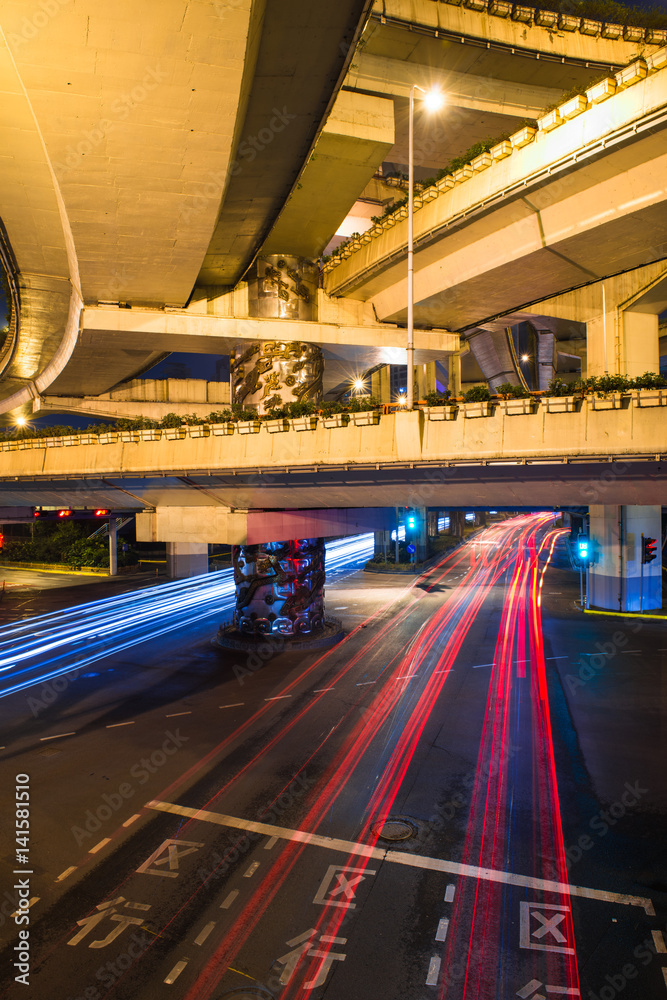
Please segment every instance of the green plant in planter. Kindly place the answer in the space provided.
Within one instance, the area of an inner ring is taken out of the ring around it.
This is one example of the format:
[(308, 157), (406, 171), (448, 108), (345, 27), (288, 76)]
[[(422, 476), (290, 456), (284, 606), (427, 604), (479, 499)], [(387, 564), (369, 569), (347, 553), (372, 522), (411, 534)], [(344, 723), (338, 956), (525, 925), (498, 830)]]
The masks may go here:
[(646, 372), (635, 378), (632, 383), (632, 388), (639, 389), (654, 389), (667, 387), (667, 378), (659, 374), (651, 372)]
[(255, 409), (245, 408), (236, 404), (232, 407), (233, 415), (232, 419), (236, 421), (250, 421), (259, 419), (258, 414)]
[(225, 409), (221, 411), (211, 411), (206, 418), (206, 422), (214, 424), (225, 423), (230, 421), (234, 418), (231, 409)]
[(433, 391), (428, 392), (425, 397), (427, 405), (430, 407), (435, 407), (444, 405), (450, 402), (451, 398), (451, 394), (449, 388), (443, 392)]
[(316, 413), (317, 409), (317, 405), (314, 401), (306, 400), (304, 401), (296, 401), (290, 402), (285, 405), (286, 415), (291, 418), (312, 415)]
[(491, 401), (491, 394), (487, 385), (474, 385), (463, 394), (463, 402), (476, 402)]
[(342, 412), (363, 412), (374, 409), (382, 404), (374, 397), (371, 396), (361, 399), (353, 397), (346, 403), (344, 405)]
[(323, 401), (320, 405), (320, 409), (323, 416), (326, 417), (345, 412), (343, 404), (337, 400), (332, 401)]
[(159, 426), (163, 429), (181, 427), (181, 417), (177, 414), (170, 412), (161, 419)]
[(530, 397), (530, 392), (522, 385), (511, 384), (507, 382), (498, 386), (496, 391), (504, 400), (513, 399), (521, 399)]
[(601, 376), (593, 376), (585, 381), (591, 385), (589, 391), (593, 391), (599, 396), (603, 396), (611, 392), (624, 392), (628, 391), (632, 384), (632, 380), (626, 376), (618, 374), (606, 374)]
[(579, 382), (569, 383), (558, 377), (556, 377), (549, 382), (545, 395), (556, 397), (561, 397), (573, 395), (576, 393)]

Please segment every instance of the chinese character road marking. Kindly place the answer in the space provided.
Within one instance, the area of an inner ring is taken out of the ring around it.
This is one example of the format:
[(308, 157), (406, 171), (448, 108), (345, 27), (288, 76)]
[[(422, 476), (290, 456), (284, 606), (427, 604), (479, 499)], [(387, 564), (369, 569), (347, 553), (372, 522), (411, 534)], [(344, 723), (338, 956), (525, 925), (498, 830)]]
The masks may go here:
[[(343, 908), (356, 908), (356, 903), (350, 901), (355, 898), (355, 889), (364, 879), (368, 875), (376, 875), (376, 870), (330, 865), (314, 899), (313, 903), (320, 905), (330, 905)], [(353, 878), (347, 878), (346, 872), (357, 876)], [(334, 899), (338, 896), (344, 896), (344, 901)], [(332, 887), (335, 880), (336, 884)]]
[[(178, 877), (180, 859), (194, 852), (205, 845), (201, 843), (181, 841), (173, 839), (168, 839), (135, 871), (142, 873), (173, 878)], [(156, 867), (168, 864), (169, 870), (161, 870)]]
[[(317, 934), (317, 930), (313, 928), (286, 943), (292, 950), (281, 957), (276, 961), (285, 966), (279, 980), (282, 985), (286, 985), (294, 973), (301, 958), (306, 954), (310, 957), (324, 959), (319, 967), (315, 978), (303, 984), (303, 989), (309, 990), (324, 985), (325, 981), (334, 961), (344, 961), (347, 955), (318, 949), (313, 947)], [(319, 944), (330, 944), (342, 945), (346, 944), (347, 939), (325, 935), (321, 935)]]
[[(568, 907), (564, 906), (521, 901), (520, 906), (520, 947), (530, 949), (570, 954), (574, 954), (574, 950), (558, 926), (570, 911)], [(547, 943), (541, 943), (541, 939), (547, 935)], [(545, 911), (555, 911), (550, 917)]]
[(119, 936), (126, 927), (133, 925), (142, 925), (143, 917), (134, 917), (118, 913), (118, 909), (124, 902), (124, 909), (129, 909), (145, 911), (151, 908), (150, 904), (125, 902), (124, 897), (117, 897), (116, 899), (100, 904), (96, 907), (97, 913), (93, 913), (77, 922), (81, 929), (67, 944), (74, 947), (91, 931), (107, 917), (118, 925), (103, 938), (93, 941), (89, 944), (89, 948), (104, 948)]

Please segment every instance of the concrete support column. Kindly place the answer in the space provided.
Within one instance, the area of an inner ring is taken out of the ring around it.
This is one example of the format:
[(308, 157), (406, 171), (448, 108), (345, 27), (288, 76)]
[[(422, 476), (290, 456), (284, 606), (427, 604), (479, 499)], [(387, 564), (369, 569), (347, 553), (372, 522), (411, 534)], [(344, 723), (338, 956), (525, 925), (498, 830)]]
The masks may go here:
[(167, 575), (175, 579), (182, 579), (208, 573), (208, 543), (166, 542), (167, 566)]
[(448, 372), (449, 380), (448, 385), (451, 395), (454, 397), (461, 395), (461, 355), (459, 351), (449, 356), (448, 361)]
[(385, 366), (371, 374), (371, 394), (381, 402), (387, 404), (391, 402), (391, 391), (390, 366)]
[(117, 560), (117, 520), (115, 517), (111, 517), (109, 521), (109, 527), (108, 531), (109, 541), (109, 576), (117, 575), (118, 571)]
[(416, 562), (422, 562), (428, 558), (428, 538), (429, 534), (428, 527), (428, 511), (426, 507), (418, 508), (418, 519), (419, 531), (416, 548)]
[[(660, 506), (629, 506), (591, 505), (590, 509), (590, 533), (594, 558), (589, 570), (589, 604), (593, 607), (631, 612), (645, 611), (662, 608), (661, 510)], [(657, 539), (657, 558), (650, 563), (642, 565), (642, 535)]]
[(430, 363), (417, 365), (415, 367), (415, 379), (416, 383), (415, 390), (415, 399), (424, 400), (428, 392), (436, 391), (436, 366), (434, 361)]

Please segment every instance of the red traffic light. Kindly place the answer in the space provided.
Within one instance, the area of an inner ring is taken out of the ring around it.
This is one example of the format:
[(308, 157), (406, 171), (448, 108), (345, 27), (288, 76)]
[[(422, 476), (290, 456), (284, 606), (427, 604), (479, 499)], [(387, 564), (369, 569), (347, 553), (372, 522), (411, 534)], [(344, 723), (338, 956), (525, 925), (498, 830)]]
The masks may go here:
[(98, 517), (104, 517), (109, 515), (110, 511), (107, 509), (99, 509), (95, 510), (95, 516)]
[(62, 509), (57, 511), (57, 516), (60, 518), (67, 518), (72, 516), (72, 509)]
[(646, 537), (642, 536), (643, 545), (642, 558), (642, 562), (645, 564), (650, 562), (657, 558), (657, 540), (654, 538)]
[(42, 511), (36, 508), (33, 512), (33, 516), (34, 518), (38, 518), (42, 516)]

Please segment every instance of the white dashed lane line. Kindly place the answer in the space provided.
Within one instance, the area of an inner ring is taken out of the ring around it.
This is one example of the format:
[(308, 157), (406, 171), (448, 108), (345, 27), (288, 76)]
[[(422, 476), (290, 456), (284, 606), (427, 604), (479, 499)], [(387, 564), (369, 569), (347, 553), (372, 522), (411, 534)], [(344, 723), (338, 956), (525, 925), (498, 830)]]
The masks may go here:
[(132, 816), (121, 825), (124, 827), (128, 827), (140, 817), (140, 814), (135, 814)]
[(56, 878), (55, 882), (60, 882), (67, 878), (70, 874), (76, 870), (77, 866), (71, 866), (64, 871)]
[(449, 884), (447, 887), (444, 899), (445, 902), (451, 902), (454, 900), (455, 892), (455, 885)]
[(439, 921), (438, 926), (435, 937), (435, 940), (439, 942), (445, 942), (447, 934), (449, 925), (449, 918), (441, 918)]
[(312, 693), (322, 693), (335, 690), (335, 687), (326, 687), (328, 688), (319, 689), (315, 689)]
[(255, 872), (259, 866), (259, 862), (253, 862), (244, 873), (243, 877), (248, 878), (252, 877)]
[(232, 904), (235, 900), (239, 894), (239, 890), (232, 890), (226, 897), (223, 901), (220, 906), (221, 909), (228, 909)]
[(173, 713), (165, 715), (166, 718), (171, 718), (186, 715), (192, 714), (192, 713), (191, 709), (190, 711), (184, 711), (176, 713)]
[(245, 703), (235, 703), (231, 704), (223, 705), (219, 706), (220, 709), (223, 709), (235, 707), (241, 707), (245, 705)]
[(441, 962), (441, 958), (438, 956), (433, 956), (430, 961), (426, 982), (426, 986), (436, 986), (438, 982)]
[(117, 728), (131, 725), (135, 724), (135, 721), (128, 721), (119, 723), (106, 725), (105, 729), (106, 728)]
[(200, 946), (203, 944), (214, 928), (216, 924), (216, 921), (211, 921), (205, 926), (195, 940), (195, 945)]
[(88, 854), (95, 854), (110, 842), (111, 838), (107, 837), (102, 840), (96, 845), (89, 850)]
[(665, 941), (663, 932), (659, 930), (653, 930), (652, 935), (655, 947), (656, 953), (667, 954), (667, 947)]
[(290, 694), (286, 694), (288, 695), (283, 695), (270, 697), (264, 699), (265, 702), (290, 698), (292, 695)]
[(173, 984), (181, 973), (188, 963), (187, 959), (177, 962), (176, 964), (166, 978), (163, 982), (170, 985)]
[(40, 741), (45, 741), (68, 736), (76, 735), (76, 732), (67, 732), (69, 733), (56, 734), (56, 735), (40, 738)]

